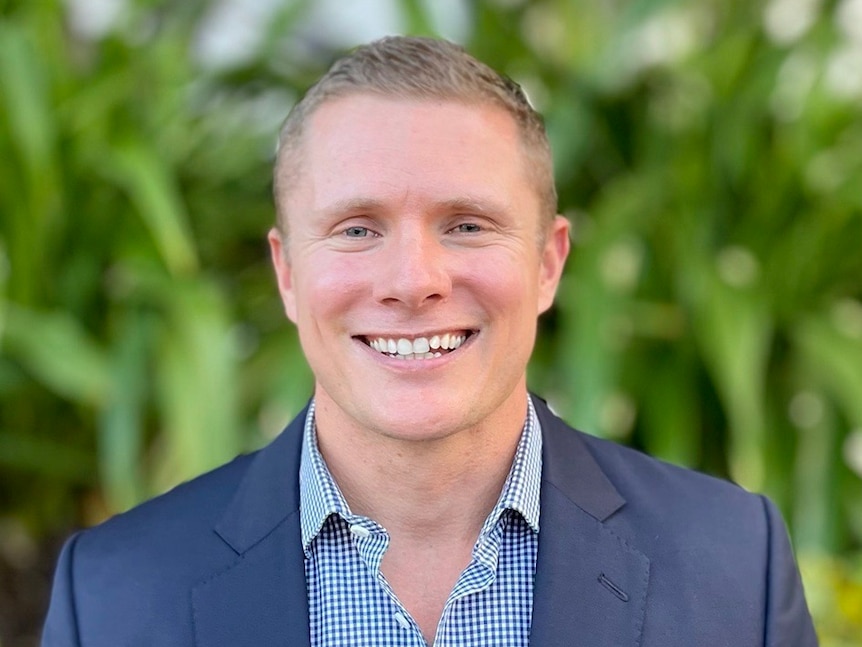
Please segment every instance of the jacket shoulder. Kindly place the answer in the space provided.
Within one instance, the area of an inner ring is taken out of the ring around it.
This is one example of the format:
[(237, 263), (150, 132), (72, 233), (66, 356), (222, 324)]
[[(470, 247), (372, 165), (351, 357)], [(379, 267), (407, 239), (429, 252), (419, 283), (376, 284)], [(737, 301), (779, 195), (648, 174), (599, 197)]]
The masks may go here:
[(538, 407), (546, 446), (543, 478), (571, 501), (626, 539), (644, 545), (656, 543), (659, 550), (673, 550), (674, 545), (686, 551), (697, 545), (707, 547), (725, 538), (733, 545), (748, 540), (763, 545), (769, 532), (765, 497), (747, 491), (734, 483), (660, 460), (628, 447), (575, 430), (555, 415), (542, 403)]

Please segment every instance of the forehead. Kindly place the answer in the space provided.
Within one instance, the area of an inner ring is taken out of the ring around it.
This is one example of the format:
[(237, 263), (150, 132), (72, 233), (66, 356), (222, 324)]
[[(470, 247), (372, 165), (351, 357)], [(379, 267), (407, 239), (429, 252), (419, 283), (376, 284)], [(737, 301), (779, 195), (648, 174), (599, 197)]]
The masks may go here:
[(424, 196), (445, 200), (481, 199), (483, 195), (511, 203), (535, 202), (537, 197), (528, 180), (527, 162), (517, 124), (508, 112), (492, 104), (468, 104), (452, 101), (395, 99), (373, 95), (357, 94), (330, 100), (318, 107), (310, 117), (301, 139), (288, 198), (289, 205), (301, 201), (302, 210), (324, 208), (327, 203), (360, 199), (382, 200), (410, 194), (418, 199)]

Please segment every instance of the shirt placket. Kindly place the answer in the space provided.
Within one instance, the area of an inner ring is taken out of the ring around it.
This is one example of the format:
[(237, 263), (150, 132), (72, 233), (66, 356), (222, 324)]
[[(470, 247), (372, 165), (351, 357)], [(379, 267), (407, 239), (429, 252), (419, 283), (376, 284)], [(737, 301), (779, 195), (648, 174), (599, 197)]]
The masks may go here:
[(497, 521), (490, 529), (483, 532), (474, 549), (471, 562), (462, 573), (445, 605), (437, 630), (434, 647), (462, 647), (463, 643), (459, 638), (453, 635), (452, 627), (457, 621), (464, 602), (469, 596), (484, 594), (495, 582), (497, 577), (500, 547), (506, 525), (505, 516), (498, 512)]
[(388, 618), (380, 619), (393, 625), (393, 635), (397, 637), (391, 644), (395, 647), (428, 647), (418, 626), (396, 595), (382, 573), (381, 566), (382, 560), (390, 541), (387, 531), (374, 521), (365, 517), (354, 516), (347, 520), (353, 542), (361, 560), (364, 564), (390, 602), (391, 610)]

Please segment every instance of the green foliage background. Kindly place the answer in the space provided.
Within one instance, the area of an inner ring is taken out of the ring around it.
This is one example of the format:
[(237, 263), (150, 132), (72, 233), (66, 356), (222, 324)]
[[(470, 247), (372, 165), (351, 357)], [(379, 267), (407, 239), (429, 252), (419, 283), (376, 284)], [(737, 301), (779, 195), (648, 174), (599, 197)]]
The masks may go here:
[[(813, 2), (720, 0), (486, 1), (468, 3), (470, 26), (464, 43), (471, 52), (522, 83), (545, 115), (555, 151), (561, 210), (575, 223), (575, 245), (555, 310), (543, 321), (530, 381), (574, 424), (673, 461), (734, 479), (746, 487), (766, 492), (781, 505), (792, 531), (824, 646), (862, 645), (862, 156), (862, 34), (853, 23), (852, 0)], [(0, 0), (0, 551), (11, 561), (19, 548), (97, 521), (265, 442), (304, 404), (312, 385), (292, 327), (285, 321), (271, 274), (264, 236), (273, 219), (269, 181), (275, 130), (292, 102), (332, 62), (340, 47), (302, 28), (309, 2), (286, 2), (247, 61), (227, 68), (205, 65), (192, 51), (210, 2), (137, 0), (108, 34), (87, 38), (75, 33), (60, 0)], [(439, 33), (426, 2), (402, 0), (405, 33)]]

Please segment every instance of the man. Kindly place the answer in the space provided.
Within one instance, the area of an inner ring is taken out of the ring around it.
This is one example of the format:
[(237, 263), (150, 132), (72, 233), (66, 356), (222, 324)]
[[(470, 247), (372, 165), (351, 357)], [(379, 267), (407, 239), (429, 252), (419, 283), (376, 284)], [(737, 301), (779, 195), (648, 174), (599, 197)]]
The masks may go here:
[(338, 62), (292, 111), (282, 130), (275, 174), (278, 225), (268, 234), (281, 297), (316, 379), (313, 401), (272, 444), (70, 540), (60, 557), (44, 645), (243, 645), (662, 646), (807, 646), (817, 643), (783, 524), (771, 503), (732, 485), (663, 464), (628, 449), (574, 432), (527, 392), (525, 370), (534, 342), (537, 316), (551, 306), (568, 251), (568, 223), (557, 214), (550, 154), (542, 123), (517, 86), (445, 41), (394, 37), (367, 45)]

